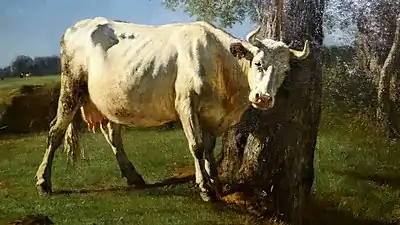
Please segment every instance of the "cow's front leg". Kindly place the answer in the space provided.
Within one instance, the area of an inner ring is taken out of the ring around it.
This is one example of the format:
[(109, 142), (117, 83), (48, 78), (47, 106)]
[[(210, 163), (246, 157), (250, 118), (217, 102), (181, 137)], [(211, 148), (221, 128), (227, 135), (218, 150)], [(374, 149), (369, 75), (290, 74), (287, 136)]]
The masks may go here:
[(201, 127), (199, 123), (198, 116), (195, 111), (192, 102), (190, 98), (179, 99), (178, 95), (176, 102), (176, 109), (180, 118), (181, 123), (188, 142), (189, 147), (190, 151), (194, 158), (195, 170), (195, 174), (196, 184), (199, 186), (201, 198), (205, 201), (213, 200), (214, 196), (213, 188), (211, 187), (211, 183), (210, 178), (207, 173), (205, 169), (204, 158), (204, 148), (203, 135)]
[(119, 167), (121, 171), (122, 177), (126, 177), (128, 185), (137, 187), (141, 187), (145, 185), (145, 182), (141, 175), (137, 172), (134, 166), (127, 156), (125, 152), (123, 147), (123, 143), (121, 133), (121, 125), (110, 121), (106, 124), (100, 124), (101, 130), (107, 141), (111, 147), (116, 157)]

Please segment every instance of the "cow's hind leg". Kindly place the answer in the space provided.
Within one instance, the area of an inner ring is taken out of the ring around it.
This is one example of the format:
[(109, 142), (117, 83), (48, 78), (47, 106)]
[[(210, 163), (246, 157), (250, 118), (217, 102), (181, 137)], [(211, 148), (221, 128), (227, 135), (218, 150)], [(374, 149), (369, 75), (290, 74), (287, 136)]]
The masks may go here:
[(189, 97), (180, 100), (178, 95), (177, 97), (176, 104), (176, 109), (181, 121), (183, 129), (189, 144), (189, 148), (194, 158), (195, 166), (195, 174), (196, 184), (199, 186), (201, 198), (205, 201), (209, 201), (214, 199), (214, 193), (211, 186), (212, 185), (208, 174), (205, 169), (204, 156), (204, 146), (203, 133), (199, 123), (198, 116), (195, 111), (192, 101)]
[(76, 163), (78, 157), (81, 157), (83, 159), (85, 159), (84, 149), (81, 149), (79, 145), (79, 122), (78, 117), (82, 115), (76, 112), (74, 117), (73, 122), (71, 122), (67, 128), (65, 135), (64, 142), (64, 151), (67, 155), (67, 165), (71, 164), (69, 163), (75, 164), (75, 161)]
[(214, 190), (217, 196), (221, 196), (222, 191), (222, 187), (218, 176), (218, 172), (214, 156), (214, 152), (216, 141), (216, 137), (208, 133), (204, 133), (203, 139), (205, 152), (205, 169), (210, 177), (211, 183), (212, 183), (215, 190)]
[(127, 156), (125, 152), (123, 147), (123, 143), (121, 133), (121, 125), (110, 121), (106, 124), (101, 124), (101, 130), (107, 141), (111, 147), (116, 157), (119, 167), (121, 171), (122, 177), (126, 177), (128, 185), (137, 187), (141, 187), (145, 185), (145, 182), (141, 175), (137, 172), (134, 166)]
[[(39, 194), (51, 194), (52, 190), (51, 179), (51, 174), (52, 164), (54, 156), (56, 150), (61, 144), (66, 130), (68, 126), (72, 121), (75, 113), (78, 107), (78, 99), (73, 96), (69, 95), (65, 92), (62, 92), (61, 94), (56, 117), (51, 123), (50, 130), (48, 134), (47, 143), (47, 147), (44, 156), (40, 165), (37, 171), (36, 176), (37, 181), (36, 183), (36, 187)], [(64, 100), (68, 99), (68, 101)]]

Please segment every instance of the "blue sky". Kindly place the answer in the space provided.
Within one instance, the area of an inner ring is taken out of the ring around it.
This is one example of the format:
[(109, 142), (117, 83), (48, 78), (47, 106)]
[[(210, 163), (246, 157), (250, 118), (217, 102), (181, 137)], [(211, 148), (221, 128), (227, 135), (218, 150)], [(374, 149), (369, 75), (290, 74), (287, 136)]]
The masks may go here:
[[(102, 16), (110, 18), (130, 21), (136, 23), (157, 25), (176, 22), (189, 21), (194, 21), (196, 18), (191, 18), (185, 13), (181, 11), (172, 11), (164, 8), (160, 0), (6, 0), (1, 3), (0, 12), (0, 67), (6, 66), (18, 55), (43, 56), (55, 54), (59, 55), (59, 40), (66, 28), (72, 25), (77, 21), (84, 18), (89, 18), (97, 16)], [(243, 37), (256, 26), (247, 21), (242, 25), (238, 24), (231, 29), (226, 29), (237, 37)], [(328, 37), (328, 39), (334, 39), (334, 37)]]

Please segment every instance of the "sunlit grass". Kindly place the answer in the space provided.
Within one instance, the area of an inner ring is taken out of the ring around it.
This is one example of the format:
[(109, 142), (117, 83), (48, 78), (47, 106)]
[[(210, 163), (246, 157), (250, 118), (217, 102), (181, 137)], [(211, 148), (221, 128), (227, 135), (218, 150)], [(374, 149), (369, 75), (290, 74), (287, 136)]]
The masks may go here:
[[(126, 190), (125, 179), (122, 179), (115, 159), (111, 150), (104, 139), (100, 134), (84, 134), (82, 138), (82, 147), (87, 151), (88, 161), (83, 161), (75, 168), (68, 168), (65, 163), (65, 157), (60, 150), (55, 159), (53, 174), (53, 184), (54, 192), (63, 191), (63, 193), (47, 198), (37, 196), (34, 187), (35, 182), (34, 177), (37, 167), (41, 160), (45, 146), (45, 134), (31, 136), (22, 136), (12, 139), (2, 140), (0, 146), (0, 186), (0, 223), (31, 213), (42, 213), (48, 216), (58, 224), (200, 224), (242, 224), (252, 218), (208, 203), (202, 202), (195, 187), (190, 183), (176, 184), (149, 188), (142, 190)], [(123, 133), (128, 156), (150, 184), (162, 181), (173, 175), (174, 168), (186, 166), (192, 166), (192, 157), (186, 147), (186, 141), (183, 134), (180, 130), (172, 131), (137, 131), (132, 129)]]
[(0, 90), (8, 90), (12, 89), (17, 88), (23, 85), (31, 85), (50, 84), (60, 80), (60, 75), (47, 75), (45, 76), (34, 76), (21, 78), (17, 77), (7, 77), (3, 80), (0, 81)]

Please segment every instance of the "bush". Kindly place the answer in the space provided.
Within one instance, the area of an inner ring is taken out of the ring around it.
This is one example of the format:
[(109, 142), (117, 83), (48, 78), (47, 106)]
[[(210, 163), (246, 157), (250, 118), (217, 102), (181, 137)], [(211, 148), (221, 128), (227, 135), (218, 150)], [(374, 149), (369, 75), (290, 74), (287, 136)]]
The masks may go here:
[(323, 106), (328, 108), (337, 109), (349, 113), (371, 112), (377, 106), (376, 89), (372, 78), (371, 78), (354, 66), (349, 66), (343, 63), (344, 64), (336, 64), (335, 66), (324, 68), (323, 81)]

